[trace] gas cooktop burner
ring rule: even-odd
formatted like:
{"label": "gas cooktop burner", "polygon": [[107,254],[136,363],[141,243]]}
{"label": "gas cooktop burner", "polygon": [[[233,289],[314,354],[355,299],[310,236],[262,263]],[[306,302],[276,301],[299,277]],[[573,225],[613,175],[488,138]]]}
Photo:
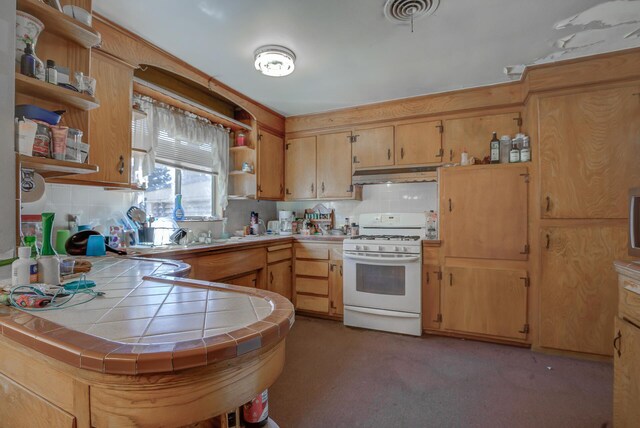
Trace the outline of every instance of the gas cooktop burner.
{"label": "gas cooktop burner", "polygon": [[358,235],[350,238],[356,240],[384,240],[391,241],[389,240],[406,241],[415,241],[420,240],[420,236],[414,236],[392,235]]}

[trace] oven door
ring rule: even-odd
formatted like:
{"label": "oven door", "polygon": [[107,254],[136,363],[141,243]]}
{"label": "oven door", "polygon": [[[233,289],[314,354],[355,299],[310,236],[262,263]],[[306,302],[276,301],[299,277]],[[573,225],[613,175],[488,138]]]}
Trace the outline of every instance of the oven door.
{"label": "oven door", "polygon": [[421,255],[408,254],[365,253],[350,251],[344,251],[343,256],[344,262],[344,305],[403,312],[420,313],[421,309]]}

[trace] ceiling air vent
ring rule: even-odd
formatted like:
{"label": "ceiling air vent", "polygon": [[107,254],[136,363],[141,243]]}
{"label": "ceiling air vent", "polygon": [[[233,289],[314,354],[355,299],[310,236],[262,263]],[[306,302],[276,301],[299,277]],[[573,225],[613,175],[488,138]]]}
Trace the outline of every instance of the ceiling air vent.
{"label": "ceiling air vent", "polygon": [[413,24],[413,21],[433,13],[439,7],[440,0],[387,0],[384,9],[384,14],[390,21],[405,24]]}

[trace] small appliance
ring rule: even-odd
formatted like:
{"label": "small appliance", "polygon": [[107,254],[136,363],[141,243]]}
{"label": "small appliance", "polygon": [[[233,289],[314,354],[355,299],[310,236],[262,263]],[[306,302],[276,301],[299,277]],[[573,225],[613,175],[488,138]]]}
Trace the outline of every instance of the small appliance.
{"label": "small appliance", "polygon": [[294,220],[294,215],[293,211],[279,211],[279,220],[278,235],[292,235],[292,227]]}

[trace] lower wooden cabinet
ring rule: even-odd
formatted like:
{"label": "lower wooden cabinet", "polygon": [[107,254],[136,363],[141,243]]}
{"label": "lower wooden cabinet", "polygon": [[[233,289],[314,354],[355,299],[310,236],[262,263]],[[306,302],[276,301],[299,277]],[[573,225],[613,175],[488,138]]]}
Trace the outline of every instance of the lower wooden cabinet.
{"label": "lower wooden cabinet", "polygon": [[423,330],[436,330],[440,329],[442,321],[441,304],[441,292],[442,272],[439,265],[423,265],[422,309],[422,324]]}
{"label": "lower wooden cabinet", "polygon": [[295,247],[295,285],[295,306],[297,310],[318,314],[335,318],[343,318],[343,306],[342,290],[343,280],[343,270],[341,256],[341,245],[318,243],[297,243]]}
{"label": "lower wooden cabinet", "polygon": [[283,296],[290,300],[292,299],[292,263],[291,258],[287,260],[271,264],[267,268],[267,289]]}
{"label": "lower wooden cabinet", "polygon": [[442,316],[442,328],[449,331],[494,336],[509,339],[526,340],[528,331],[528,288],[529,282],[527,272],[522,270],[493,269],[461,267],[446,267],[443,272],[443,283],[441,288]]}
{"label": "lower wooden cabinet", "polygon": [[627,250],[627,229],[624,224],[608,224],[581,225],[543,228],[541,239],[540,318],[540,346],[549,348],[602,355],[612,356],[611,337],[617,301],[617,279],[613,264],[614,260],[625,258]]}
{"label": "lower wooden cabinet", "polygon": [[613,422],[615,427],[636,427],[640,420],[640,327],[620,318],[616,318],[615,323],[614,352],[614,391],[613,395],[614,413],[614,418]]}
{"label": "lower wooden cabinet", "polygon": [[255,288],[257,287],[258,275],[256,271],[251,273],[247,274],[226,280],[219,281],[229,284],[241,286]]}

